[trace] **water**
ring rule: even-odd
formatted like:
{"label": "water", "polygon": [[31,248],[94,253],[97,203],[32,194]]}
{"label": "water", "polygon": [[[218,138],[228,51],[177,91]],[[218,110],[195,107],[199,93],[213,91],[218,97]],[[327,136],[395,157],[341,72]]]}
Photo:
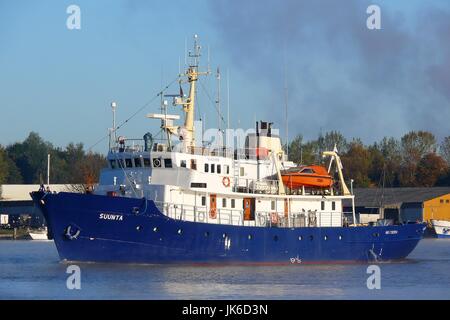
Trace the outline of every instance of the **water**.
{"label": "water", "polygon": [[369,275],[365,264],[342,265],[307,265],[246,267],[236,266],[195,267],[191,266],[112,265],[108,264],[79,264],[81,271],[81,290],[70,290],[66,288],[67,265],[60,263],[54,243],[49,241],[0,241],[0,299],[450,299],[450,240],[426,239],[421,242],[405,262],[381,264],[381,290],[368,290],[366,283]]}

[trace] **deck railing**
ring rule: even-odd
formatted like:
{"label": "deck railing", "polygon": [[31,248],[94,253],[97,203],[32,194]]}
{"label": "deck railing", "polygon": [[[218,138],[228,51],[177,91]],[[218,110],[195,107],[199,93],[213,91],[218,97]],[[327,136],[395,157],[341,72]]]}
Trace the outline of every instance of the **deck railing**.
{"label": "deck railing", "polygon": [[237,209],[219,208],[212,210],[205,206],[195,206],[191,205],[154,202],[161,212],[172,219],[186,221],[219,224],[242,226],[267,227],[283,227],[287,228],[302,227],[340,227],[346,224],[344,217],[346,213],[342,212],[320,212],[316,211],[294,212],[287,216],[283,212],[269,211],[256,210],[249,220],[244,219],[244,210]]}

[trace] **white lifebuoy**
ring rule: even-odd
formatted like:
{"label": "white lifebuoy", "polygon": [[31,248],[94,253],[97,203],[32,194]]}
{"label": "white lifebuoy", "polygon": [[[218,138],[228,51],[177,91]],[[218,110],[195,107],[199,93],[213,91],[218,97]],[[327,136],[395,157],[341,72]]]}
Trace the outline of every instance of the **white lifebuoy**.
{"label": "white lifebuoy", "polygon": [[265,215],[261,215],[260,214],[259,219],[260,226],[266,226],[266,217]]}
{"label": "white lifebuoy", "polygon": [[225,187],[229,187],[230,185],[230,181],[229,177],[223,177],[222,182]]}
{"label": "white lifebuoy", "polygon": [[70,240],[72,240],[77,239],[80,233],[80,229],[77,229],[75,233],[73,235],[72,232],[72,227],[70,224],[66,229],[65,236]]}
{"label": "white lifebuoy", "polygon": [[199,221],[202,222],[205,220],[205,213],[203,212],[198,212],[197,216]]}

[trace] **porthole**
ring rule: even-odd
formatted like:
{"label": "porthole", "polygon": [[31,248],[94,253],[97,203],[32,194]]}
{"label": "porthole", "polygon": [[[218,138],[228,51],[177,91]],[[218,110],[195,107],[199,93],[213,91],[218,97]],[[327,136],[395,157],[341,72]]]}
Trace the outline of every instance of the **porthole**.
{"label": "porthole", "polygon": [[310,235],[309,238],[311,241],[314,239],[313,235]]}
{"label": "porthole", "polygon": [[204,234],[205,237],[209,237],[210,234],[207,230]]}
{"label": "porthole", "polygon": [[343,240],[341,239],[343,238],[340,234],[338,238],[339,240]]}
{"label": "porthole", "polygon": [[157,226],[156,228],[155,226],[153,229],[154,232],[157,232],[158,230]]}
{"label": "porthole", "polygon": [[278,237],[276,234],[273,238],[274,241],[278,241]]}
{"label": "porthole", "polygon": [[136,229],[137,231],[141,231],[142,229],[142,227],[141,226],[137,226]]}
{"label": "porthole", "polygon": [[226,238],[227,235],[225,234],[227,233],[223,233],[222,237],[223,235],[223,238]]}
{"label": "porthole", "polygon": [[299,241],[303,240],[303,238],[304,237],[300,236],[298,238]]}
{"label": "porthole", "polygon": [[325,235],[324,238],[325,241],[328,240],[328,236]]}
{"label": "porthole", "polygon": [[252,235],[249,234],[248,236],[248,240],[251,240],[252,239]]}
{"label": "porthole", "polygon": [[184,232],[183,231],[182,229],[178,229],[177,233],[180,235]]}

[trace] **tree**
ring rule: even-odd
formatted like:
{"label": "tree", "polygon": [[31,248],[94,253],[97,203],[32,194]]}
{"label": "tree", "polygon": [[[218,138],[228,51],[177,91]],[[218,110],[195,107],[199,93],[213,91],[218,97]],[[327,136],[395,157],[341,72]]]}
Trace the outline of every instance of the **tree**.
{"label": "tree", "polygon": [[450,167],[450,136],[446,136],[448,137],[445,137],[440,146],[439,152],[442,157],[447,163]]}
{"label": "tree", "polygon": [[412,131],[401,137],[401,146],[402,158],[401,167],[399,171],[399,178],[401,186],[412,186],[416,184],[416,172],[419,161],[427,154],[436,152],[436,138],[432,133],[424,131]]}
{"label": "tree", "polygon": [[354,185],[357,187],[367,187],[371,184],[368,176],[368,172],[370,167],[370,159],[368,150],[363,145],[360,140],[353,140],[349,145],[348,152],[341,156],[343,165],[347,178],[354,179]]}
{"label": "tree", "polygon": [[416,178],[416,185],[424,187],[430,187],[434,186],[440,177],[446,175],[448,171],[448,165],[444,159],[435,153],[429,153],[422,158],[419,163],[417,167]]}

